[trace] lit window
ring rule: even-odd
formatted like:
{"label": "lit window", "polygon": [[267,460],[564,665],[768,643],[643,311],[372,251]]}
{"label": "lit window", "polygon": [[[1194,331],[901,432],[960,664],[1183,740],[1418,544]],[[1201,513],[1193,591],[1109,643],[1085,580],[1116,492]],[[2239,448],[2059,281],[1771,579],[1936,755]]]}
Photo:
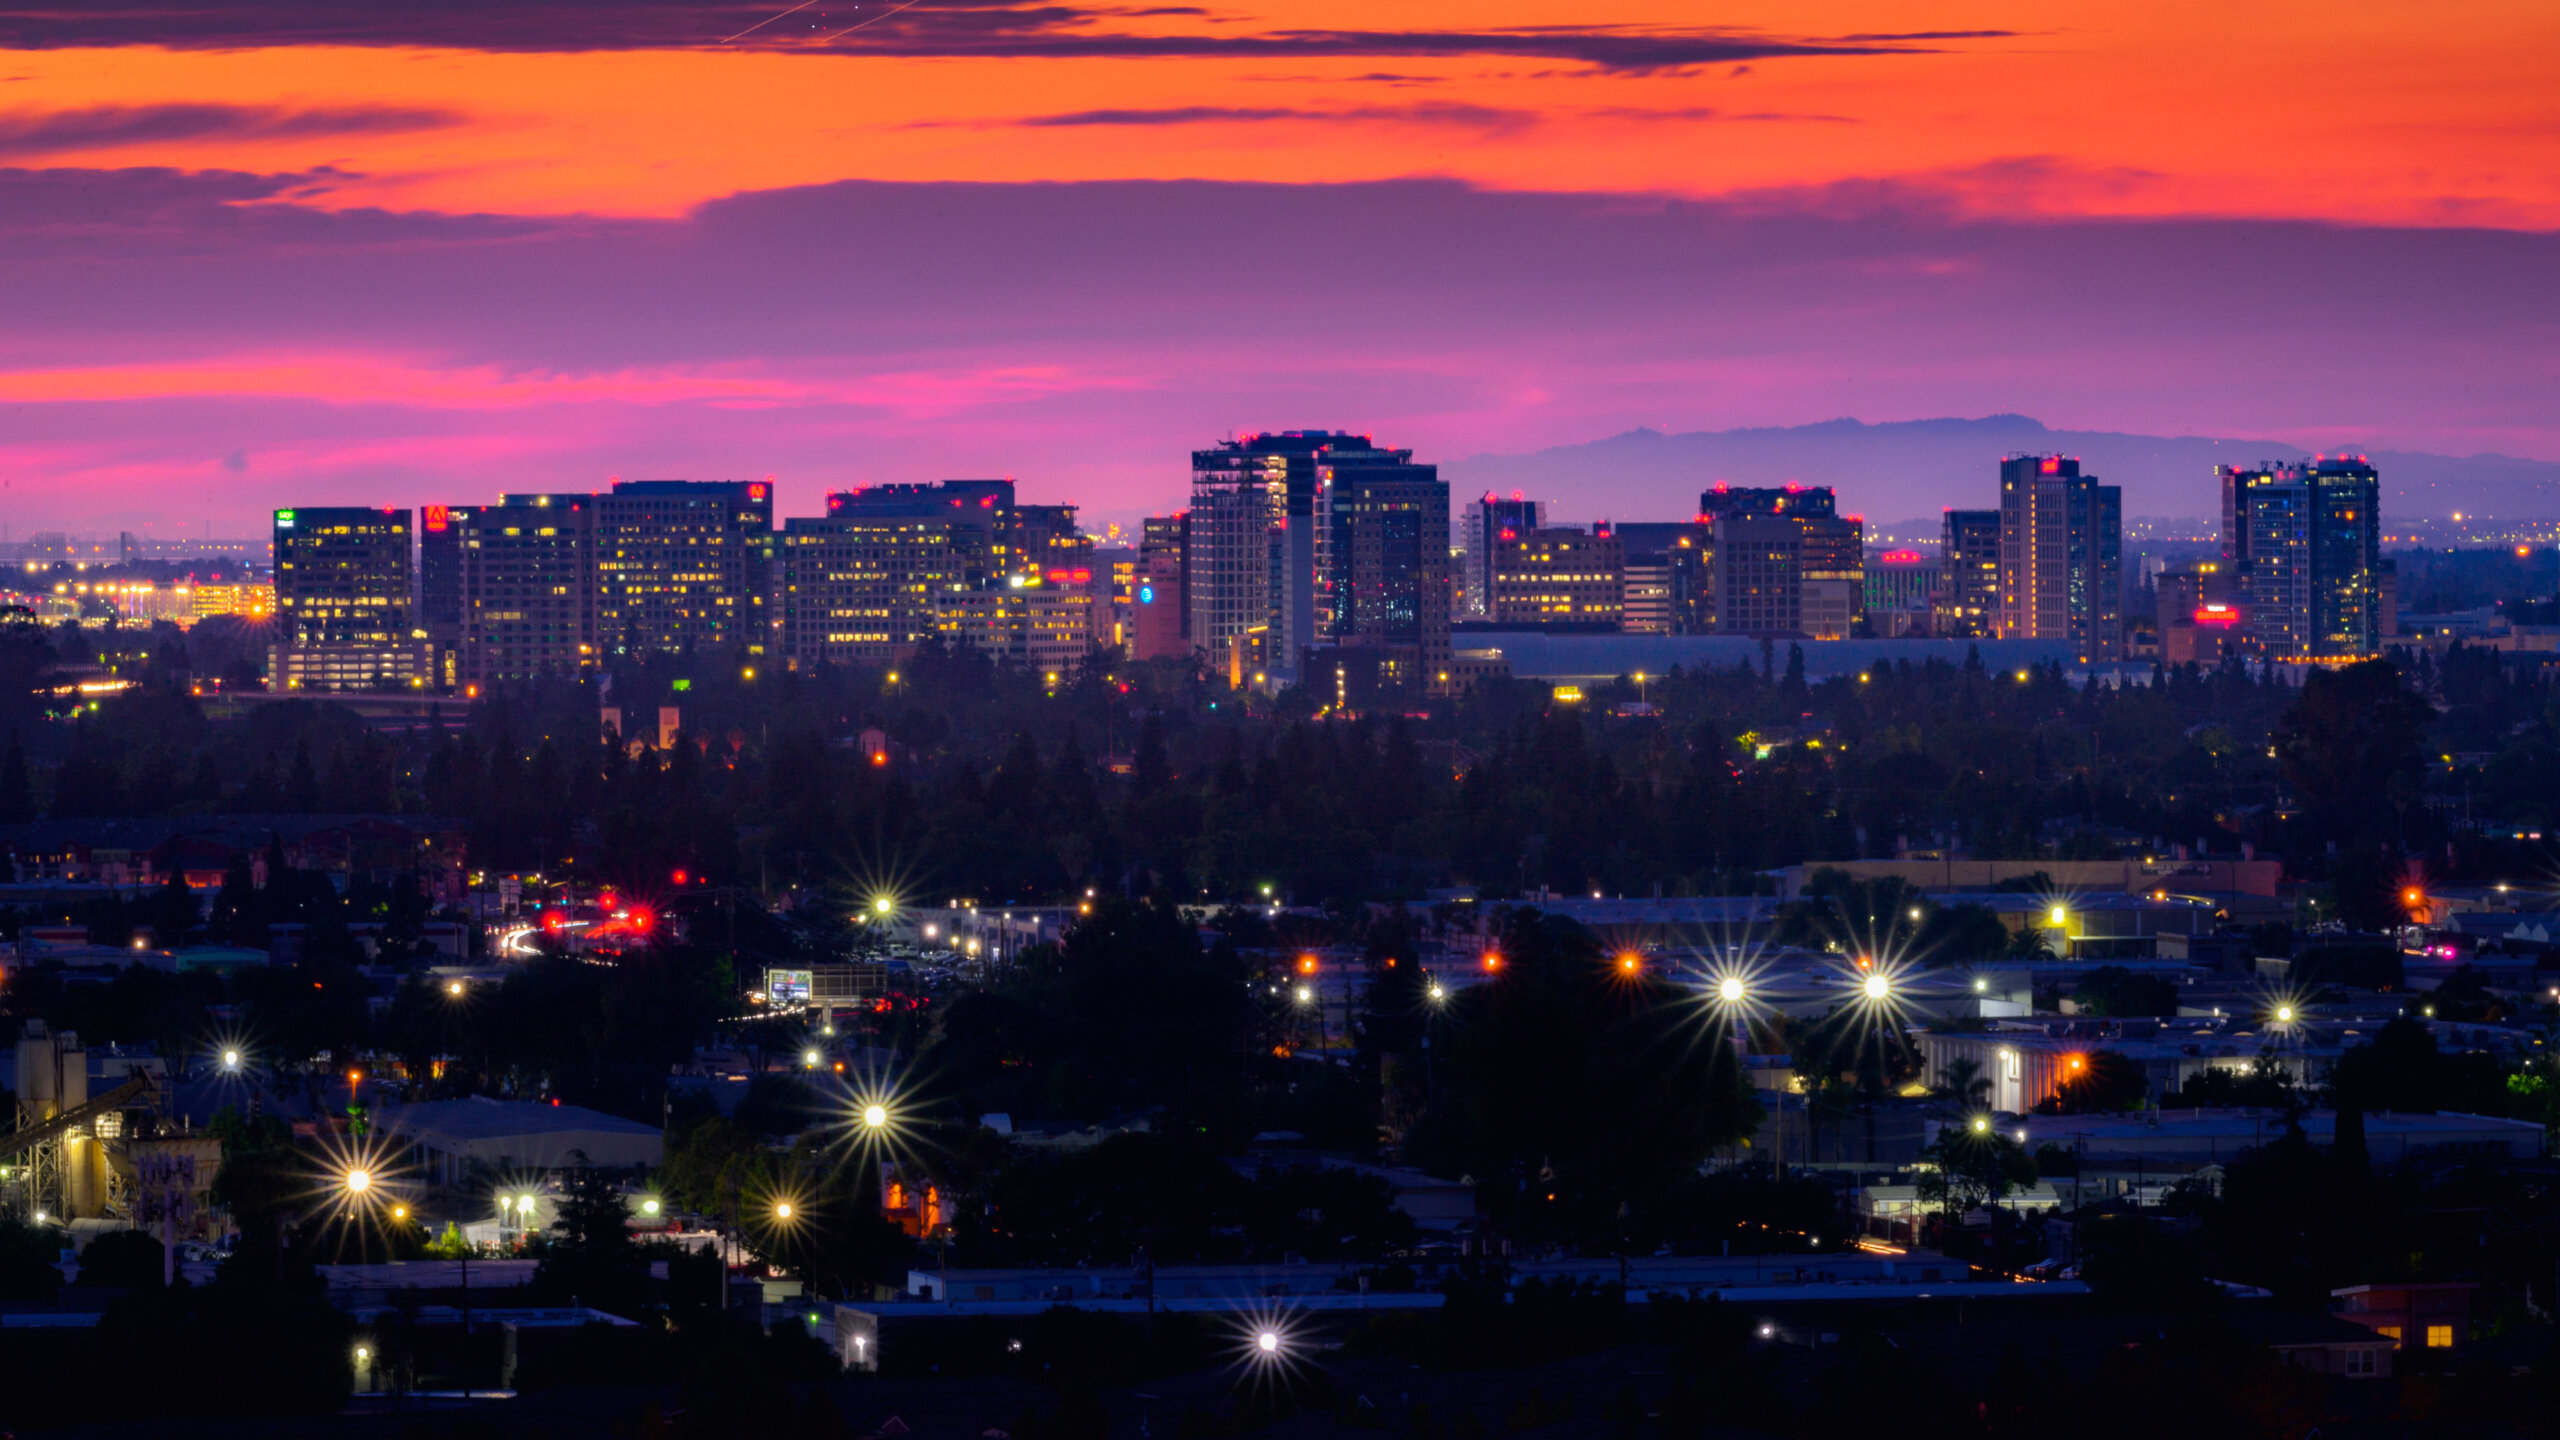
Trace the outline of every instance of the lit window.
{"label": "lit window", "polygon": [[2426,1327],[2425,1338],[2427,1348],[2451,1348],[2454,1344],[2454,1328],[2450,1325],[2430,1325]]}

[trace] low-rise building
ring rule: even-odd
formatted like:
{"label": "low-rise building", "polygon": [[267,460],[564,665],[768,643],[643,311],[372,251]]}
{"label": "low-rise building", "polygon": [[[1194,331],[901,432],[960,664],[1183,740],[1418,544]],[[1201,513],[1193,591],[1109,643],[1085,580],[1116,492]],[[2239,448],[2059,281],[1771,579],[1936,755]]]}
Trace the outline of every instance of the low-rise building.
{"label": "low-rise building", "polygon": [[387,1110],[380,1119],[382,1133],[408,1150],[418,1171],[435,1183],[455,1187],[471,1184],[475,1175],[489,1171],[556,1171],[584,1164],[604,1168],[660,1165],[664,1157],[662,1130],[579,1106],[500,1100],[477,1096],[458,1100],[429,1102]]}

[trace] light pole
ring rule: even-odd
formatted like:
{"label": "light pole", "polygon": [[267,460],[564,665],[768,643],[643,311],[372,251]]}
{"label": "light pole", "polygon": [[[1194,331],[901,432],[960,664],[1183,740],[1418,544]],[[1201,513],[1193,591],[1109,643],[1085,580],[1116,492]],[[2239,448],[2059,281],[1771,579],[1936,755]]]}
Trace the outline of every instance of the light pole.
{"label": "light pole", "polygon": [[1433,1042],[1438,1022],[1446,1007],[1447,995],[1445,987],[1438,980],[1428,980],[1425,993],[1428,1009],[1425,1033],[1422,1042],[1426,1064],[1426,1107],[1435,1099]]}

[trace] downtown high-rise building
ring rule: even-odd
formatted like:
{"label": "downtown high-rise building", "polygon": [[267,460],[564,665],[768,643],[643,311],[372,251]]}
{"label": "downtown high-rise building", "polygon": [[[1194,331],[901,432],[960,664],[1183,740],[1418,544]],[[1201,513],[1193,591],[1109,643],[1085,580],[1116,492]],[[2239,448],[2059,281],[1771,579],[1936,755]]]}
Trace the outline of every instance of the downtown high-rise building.
{"label": "downtown high-rise building", "polygon": [[339,691],[424,688],[431,680],[425,635],[417,622],[410,511],[406,508],[295,507],[274,511],[272,544],[278,636],[269,656],[269,683],[281,690]]}
{"label": "downtown high-rise building", "polygon": [[1591,533],[1577,527],[1550,526],[1518,533],[1497,542],[1492,575],[1492,621],[1499,625],[1562,631],[1614,631],[1622,628],[1625,610],[1622,544],[1604,525]]}
{"label": "downtown high-rise building", "polygon": [[998,571],[998,550],[1013,507],[1013,484],[1002,480],[866,486],[827,495],[825,516],[786,518],[776,544],[776,603],[780,616],[780,654],[792,669],[828,664],[886,665],[900,660],[940,629],[938,606],[945,596],[982,588]]}
{"label": "downtown high-rise building", "polygon": [[2222,556],[2249,648],[2270,659],[2307,662],[2354,660],[2377,654],[2390,622],[2380,547],[2378,473],[2364,457],[2322,457],[2304,464],[2216,468],[2222,492]]}
{"label": "downtown high-rise building", "polygon": [[1931,634],[1941,638],[1983,638],[1996,634],[1999,611],[2001,511],[1997,509],[1947,509],[1943,515],[1938,587],[1931,602]]}
{"label": "downtown high-rise building", "polygon": [[1137,660],[1188,658],[1192,653],[1189,634],[1187,560],[1188,512],[1144,517],[1132,596],[1133,630],[1130,655]]}
{"label": "downtown high-rise building", "polygon": [[2082,663],[2112,662],[2122,657],[2121,491],[2082,474],[2076,457],[2017,455],[2001,461],[2001,480],[1998,632],[1999,638],[2064,640]]}
{"label": "downtown high-rise building", "polygon": [[1458,609],[1470,620],[1491,620],[1494,560],[1501,544],[1546,526],[1547,502],[1527,498],[1517,490],[1507,499],[1489,491],[1465,505],[1453,548],[1460,575]]}
{"label": "downtown high-rise building", "polygon": [[1616,522],[1610,530],[1620,543],[1623,613],[1621,629],[1630,634],[1703,634],[1712,631],[1709,589],[1713,540],[1711,522]]}
{"label": "downtown high-rise building", "polygon": [[661,480],[618,483],[595,499],[595,631],[602,651],[615,656],[660,652],[761,656],[773,644],[770,596],[774,542],[772,485],[767,482],[702,482]]}
{"label": "downtown high-rise building", "polygon": [[[1436,583],[1446,587],[1447,494],[1434,466],[1415,466],[1409,450],[1380,449],[1364,436],[1325,430],[1253,435],[1192,453],[1192,494],[1185,547],[1191,644],[1195,652],[1238,684],[1257,674],[1265,683],[1294,678],[1305,651],[1338,641],[1342,616],[1364,613],[1351,592],[1355,556],[1334,557],[1337,544],[1356,546],[1357,493],[1385,496],[1387,482],[1413,482],[1438,489],[1439,531],[1426,542],[1438,559]],[[1382,502],[1369,512],[1381,527],[1397,527],[1406,501]],[[1393,613],[1404,602],[1381,596],[1372,602],[1375,614]],[[1329,496],[1346,496],[1338,516]]]}
{"label": "downtown high-rise building", "polygon": [[596,498],[593,494],[502,495],[495,505],[428,508],[421,540],[450,533],[458,559],[459,610],[452,680],[465,688],[538,677],[575,675],[598,665],[594,550]]}
{"label": "downtown high-rise building", "polygon": [[777,584],[783,652],[791,665],[896,663],[929,637],[1056,675],[1071,668],[1108,637],[1111,576],[1095,564],[1091,539],[1076,528],[1074,506],[1019,504],[1012,480],[965,480],[871,485],[828,494],[825,517],[786,520],[778,545]]}
{"label": "downtown high-rise building", "polygon": [[1864,611],[1864,532],[1862,518],[1838,514],[1834,489],[1827,486],[1737,487],[1720,483],[1700,496],[1698,514],[1714,537],[1709,569],[1713,626],[1719,633],[1849,638]]}
{"label": "downtown high-rise building", "polygon": [[1327,466],[1320,492],[1326,569],[1322,645],[1374,652],[1364,661],[1380,686],[1418,692],[1440,682],[1448,665],[1450,615],[1448,490],[1434,466],[1403,463],[1411,452],[1393,452],[1399,463]]}

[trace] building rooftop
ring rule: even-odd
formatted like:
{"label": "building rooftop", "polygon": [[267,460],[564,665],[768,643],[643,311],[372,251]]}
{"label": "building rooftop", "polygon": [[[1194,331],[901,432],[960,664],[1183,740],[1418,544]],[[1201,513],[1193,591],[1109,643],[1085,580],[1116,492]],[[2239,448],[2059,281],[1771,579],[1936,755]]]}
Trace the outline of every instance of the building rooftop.
{"label": "building rooftop", "polygon": [[581,1106],[512,1101],[476,1096],[458,1100],[425,1102],[389,1110],[382,1118],[384,1129],[413,1139],[457,1144],[570,1133],[602,1133],[655,1138],[663,1134],[658,1127],[627,1120]]}

